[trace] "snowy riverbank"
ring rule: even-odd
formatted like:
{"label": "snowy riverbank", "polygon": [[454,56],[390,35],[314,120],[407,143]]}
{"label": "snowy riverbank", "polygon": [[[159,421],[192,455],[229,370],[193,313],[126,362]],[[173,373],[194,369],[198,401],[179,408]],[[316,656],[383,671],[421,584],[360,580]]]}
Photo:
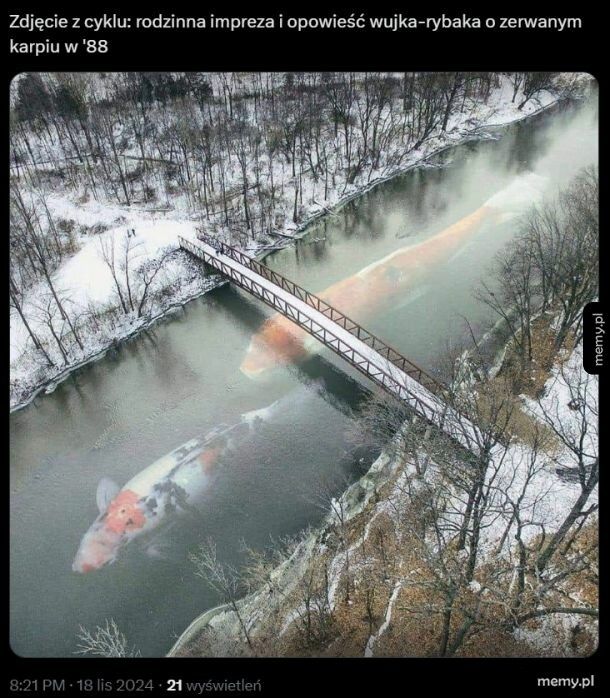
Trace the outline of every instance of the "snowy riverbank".
{"label": "snowy riverbank", "polygon": [[[219,276],[202,276],[199,266],[178,248],[177,237],[196,238],[198,222],[177,199],[175,208],[167,210],[121,206],[90,201],[79,202],[54,194],[46,199],[52,215],[89,229],[98,225],[102,231],[94,235],[81,235],[77,243],[79,249],[53,273],[57,286],[69,296],[71,306],[78,317],[93,308],[98,318],[95,327],[88,326],[82,348],[74,348],[64,365],[51,367],[43,363],[39,354],[34,351],[24,326],[16,312],[11,313],[11,409],[16,410],[26,405],[43,391],[50,392],[74,371],[89,362],[103,357],[106,352],[176,310],[189,301],[223,283]],[[268,240],[257,240],[245,247],[246,252],[260,256],[287,245],[305,233],[307,228],[321,217],[383,182],[422,164],[433,155],[470,139],[484,137],[486,127],[504,126],[526,118],[557,103],[549,92],[541,95],[536,105],[532,100],[521,112],[510,100],[508,86],[504,85],[474,114],[470,111],[461,122],[458,114],[453,116],[447,131],[430,138],[409,156],[398,168],[375,172],[367,181],[333,187],[322,205],[312,192],[303,192],[303,207],[300,224],[286,223],[271,245]],[[112,312],[116,305],[116,285],[109,266],[103,257],[125,243],[127,231],[135,230],[135,236],[130,236],[131,256],[126,265],[133,273],[137,267],[163,259],[163,268],[156,281],[156,294],[151,306],[141,315],[134,311],[124,314]],[[36,306],[38,293],[34,287],[23,302]]]}
{"label": "snowy riverbank", "polygon": [[[413,589],[420,585],[423,591],[434,583],[429,577],[417,578],[427,562],[411,556],[403,528],[415,511],[421,493],[441,486],[435,462],[420,468],[431,457],[423,446],[415,458],[403,460],[390,446],[373,464],[368,472],[331,503],[331,511],[318,527],[306,535],[281,564],[266,574],[264,585],[238,602],[240,621],[228,605],[212,608],[194,620],[176,641],[167,656],[239,656],[253,654],[276,656],[311,653],[303,643],[304,627],[315,617],[326,615],[334,627],[325,644],[318,646],[315,655],[415,656],[424,650],[400,644],[399,638],[410,621]],[[541,528],[551,537],[572,510],[582,491],[578,482],[561,474],[563,468],[578,468],[578,457],[564,444],[553,451],[552,462],[543,462],[532,446],[517,441],[506,450],[500,449],[492,455],[493,486],[506,502],[521,501],[519,534],[526,546],[535,546]],[[542,425],[570,433],[579,433],[583,414],[590,423],[585,452],[593,454],[597,451],[597,378],[583,372],[581,345],[568,354],[563,352],[554,366],[539,403],[521,395],[522,409]],[[549,614],[507,630],[504,640],[507,656],[571,656],[577,653],[570,643],[577,632],[595,646],[596,619],[564,611],[560,615]],[[486,575],[489,560],[512,559],[516,526],[510,510],[496,502],[485,515],[481,529],[480,557],[473,580],[467,585],[468,592],[485,604],[494,604],[497,579]],[[458,519],[464,503],[456,491],[447,503],[448,517]],[[559,589],[572,603],[587,606],[585,590]],[[362,596],[368,588],[367,603],[373,603],[375,621],[368,631]],[[572,408],[576,389],[587,401],[585,413]],[[383,565],[374,594],[367,586],[376,567]],[[310,584],[322,567],[322,585],[314,591]],[[245,643],[241,623],[246,623],[252,647]],[[588,505],[596,506],[597,489],[593,491]],[[380,544],[385,550],[383,563],[377,558]],[[511,561],[506,574],[508,582],[513,574]],[[392,554],[392,562],[385,563],[385,556]],[[428,609],[429,598],[421,606]],[[545,608],[542,597],[538,608]]]}

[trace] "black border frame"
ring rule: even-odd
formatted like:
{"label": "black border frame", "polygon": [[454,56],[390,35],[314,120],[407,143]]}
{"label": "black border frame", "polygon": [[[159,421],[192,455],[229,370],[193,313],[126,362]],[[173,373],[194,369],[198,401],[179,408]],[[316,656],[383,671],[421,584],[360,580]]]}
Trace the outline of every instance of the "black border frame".
{"label": "black border frame", "polygon": [[[464,11],[472,16],[581,16],[583,29],[558,33],[546,30],[445,30],[433,33],[418,29],[403,33],[359,31],[309,31],[298,34],[279,30],[200,33],[195,31],[103,32],[112,42],[111,52],[102,57],[84,54],[74,57],[53,55],[39,58],[9,55],[5,92],[13,76],[24,71],[97,71],[246,70],[250,71],[343,70],[557,70],[589,72],[599,81],[600,116],[605,115],[605,72],[602,61],[605,25],[601,13],[576,7],[565,13],[558,10],[531,12],[508,6],[505,11],[489,5],[484,9],[415,8],[395,7],[391,9],[331,6],[319,13],[306,5],[272,9],[256,6],[252,12],[224,7],[195,6],[162,8],[155,6],[135,11],[97,7],[91,13],[85,8],[26,8],[9,8],[9,14],[31,12],[41,15],[94,16],[115,12],[123,16],[150,16],[160,13],[193,16],[215,13],[227,16],[271,16],[281,11],[288,15],[321,16],[367,12],[372,15],[395,14],[460,16]],[[505,690],[535,689],[537,677],[595,677],[594,690],[603,686],[602,669],[607,652],[606,623],[600,624],[600,643],[595,653],[588,658],[392,659],[327,658],[167,659],[110,660],[102,659],[28,659],[15,655],[8,644],[8,611],[4,615],[6,623],[3,655],[8,678],[65,678],[68,684],[82,678],[153,678],[156,686],[169,679],[262,681],[262,694],[287,696],[302,691],[312,693],[357,689],[377,694],[414,693],[441,688],[466,690],[476,695]],[[600,300],[606,302],[606,269],[600,260]],[[600,123],[600,161],[605,162],[606,135]],[[35,35],[13,31],[10,35],[19,40],[41,40]],[[601,547],[603,610],[606,555]],[[82,695],[73,688],[57,694],[47,690],[43,695]],[[601,408],[604,415],[604,376],[600,376]],[[600,168],[602,192],[607,192],[604,164]],[[81,31],[61,35],[65,39],[83,38]],[[140,695],[167,695],[162,687]],[[604,260],[604,234],[600,234],[600,259]],[[51,32],[44,37],[54,40],[57,35]],[[5,523],[10,538],[7,507]],[[553,691],[574,691],[561,686]],[[8,161],[8,137],[5,144]],[[600,525],[605,521],[602,509]]]}

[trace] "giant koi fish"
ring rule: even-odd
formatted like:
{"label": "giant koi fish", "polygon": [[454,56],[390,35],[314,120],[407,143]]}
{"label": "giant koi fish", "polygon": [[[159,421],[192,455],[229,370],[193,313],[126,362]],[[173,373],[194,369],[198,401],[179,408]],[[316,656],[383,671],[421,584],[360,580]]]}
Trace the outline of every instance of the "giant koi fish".
{"label": "giant koi fish", "polygon": [[95,570],[115,561],[120,550],[132,540],[152,531],[174,514],[190,510],[207,489],[215,473],[222,464],[223,459],[248,435],[261,420],[265,422],[276,402],[272,406],[243,414],[240,421],[231,426],[222,425],[211,431],[202,439],[192,439],[156,461],[137,474],[121,488],[108,478],[102,478],[98,486],[96,497],[99,514],[82,539],[71,569],[82,574]]}
{"label": "giant koi fish", "polygon": [[[531,173],[519,177],[507,187],[490,198],[482,206],[434,236],[420,243],[404,247],[371,264],[353,276],[337,282],[317,295],[322,299],[359,322],[364,322],[375,313],[384,312],[403,303],[410,292],[419,287],[432,268],[449,261],[480,228],[485,221],[506,219],[540,196],[543,178]],[[284,316],[278,313],[268,318],[252,339],[240,368],[249,378],[258,378],[277,366],[301,362],[322,346],[319,342]]]}

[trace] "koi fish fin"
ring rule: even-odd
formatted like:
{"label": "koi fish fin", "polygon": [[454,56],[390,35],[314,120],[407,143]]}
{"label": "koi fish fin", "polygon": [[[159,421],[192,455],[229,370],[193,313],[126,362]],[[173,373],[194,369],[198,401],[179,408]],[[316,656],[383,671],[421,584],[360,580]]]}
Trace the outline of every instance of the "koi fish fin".
{"label": "koi fish fin", "polygon": [[143,552],[149,557],[155,559],[167,559],[171,550],[171,542],[167,536],[168,532],[172,530],[175,526],[177,522],[173,521],[164,525],[161,531],[148,540],[142,547]]}
{"label": "koi fish fin", "polygon": [[99,482],[96,493],[96,502],[100,513],[104,513],[107,509],[108,505],[120,490],[119,486],[114,481],[104,476]]}

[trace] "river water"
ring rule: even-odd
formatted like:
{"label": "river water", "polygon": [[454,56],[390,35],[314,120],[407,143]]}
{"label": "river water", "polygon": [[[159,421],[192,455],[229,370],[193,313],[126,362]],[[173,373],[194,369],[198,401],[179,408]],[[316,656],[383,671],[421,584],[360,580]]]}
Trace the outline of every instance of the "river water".
{"label": "river water", "polygon": [[[271,311],[227,284],[186,305],[184,311],[165,320],[105,358],[80,370],[51,393],[11,416],[11,606],[11,647],[22,656],[73,656],[80,625],[91,630],[111,618],[144,656],[164,656],[177,636],[196,615],[219,602],[217,597],[195,573],[187,555],[208,537],[215,539],[220,558],[238,565],[243,560],[242,542],[257,548],[272,545],[274,539],[297,532],[321,519],[320,492],[339,492],[366,469],[376,454],[354,447],[353,423],[364,394],[362,381],[325,350],[302,365],[281,367],[264,382],[252,381],[238,370],[253,334]],[[495,129],[494,140],[472,141],[451,149],[421,167],[382,184],[310,227],[303,240],[266,258],[266,263],[315,293],[396,250],[425,240],[472,212],[521,173],[532,171],[543,177],[548,193],[567,181],[580,167],[597,162],[597,106],[591,105],[549,112],[508,128]],[[233,424],[245,411],[259,409],[284,396],[283,407],[262,432],[248,441],[235,460],[220,470],[200,507],[144,545],[136,540],[122,550],[116,563],[83,576],[70,568],[81,538],[97,514],[95,491],[101,476],[110,477],[121,485],[165,453],[222,423]],[[473,289],[484,280],[494,283],[488,271],[494,255],[516,233],[516,217],[487,223],[449,259],[426,270],[423,281],[406,293],[399,307],[368,320],[366,326],[420,365],[442,378],[441,358],[448,344],[459,344],[466,338],[465,317],[480,335],[491,321],[485,307],[473,297]]]}

